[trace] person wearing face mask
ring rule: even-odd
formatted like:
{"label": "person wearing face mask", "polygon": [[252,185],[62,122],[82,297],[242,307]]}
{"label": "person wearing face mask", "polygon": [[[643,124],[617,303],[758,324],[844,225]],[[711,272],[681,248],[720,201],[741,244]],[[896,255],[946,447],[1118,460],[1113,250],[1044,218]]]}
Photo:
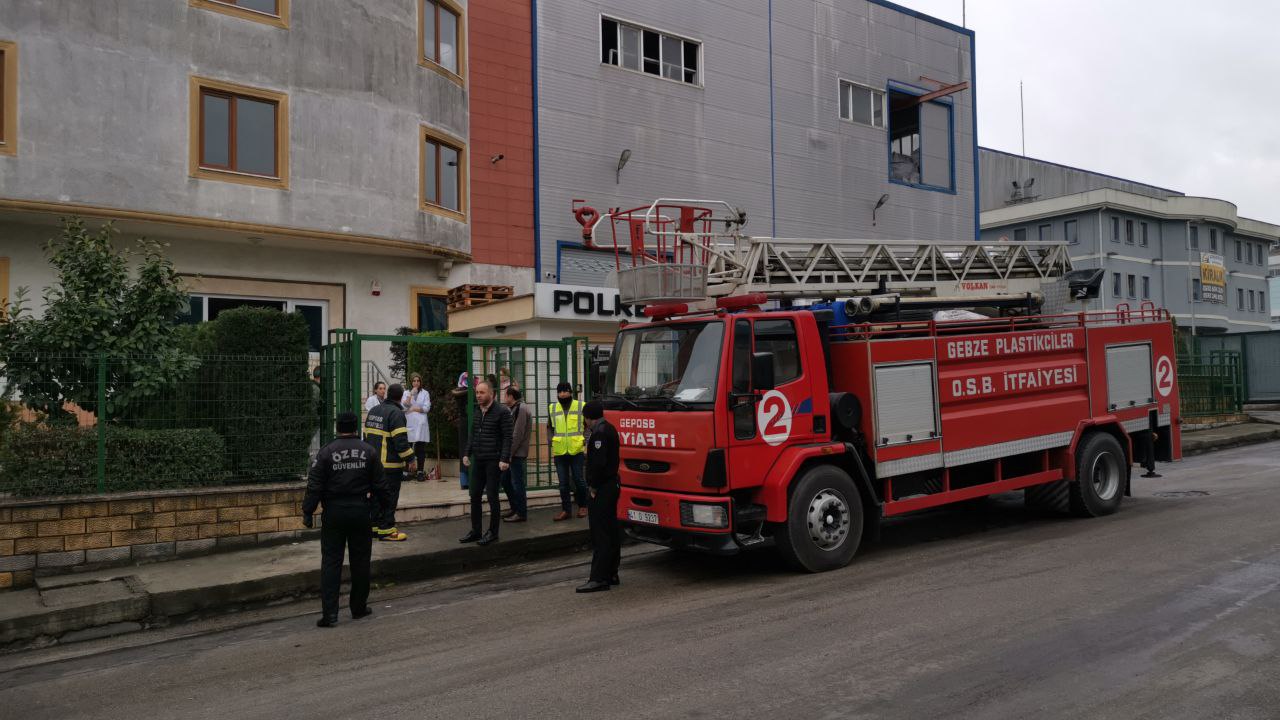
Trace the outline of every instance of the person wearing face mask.
{"label": "person wearing face mask", "polygon": [[557,387],[557,400],[550,405],[548,424],[550,444],[559,483],[562,511],[553,518],[556,522],[572,518],[572,500],[578,504],[577,518],[587,517],[587,490],[584,478],[584,465],[585,429],[582,416],[583,403],[574,397],[570,382],[560,382]]}

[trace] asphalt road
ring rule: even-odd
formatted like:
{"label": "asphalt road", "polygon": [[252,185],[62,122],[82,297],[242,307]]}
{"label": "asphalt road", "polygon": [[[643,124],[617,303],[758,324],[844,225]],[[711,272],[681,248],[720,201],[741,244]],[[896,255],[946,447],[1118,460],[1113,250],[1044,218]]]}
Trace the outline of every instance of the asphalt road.
{"label": "asphalt road", "polygon": [[185,626],[194,637],[145,636],[149,646],[125,647],[143,637],[76,650],[54,648],[0,659],[0,716],[30,720],[41,718],[635,718],[1278,718],[1280,708],[1280,442],[1217,453],[1162,467],[1164,480],[1136,480],[1135,494],[1116,516],[1096,520],[1046,519],[1029,516],[1013,498],[898,521],[848,569],[816,576],[791,574],[767,555],[728,561],[658,551],[632,555],[624,564],[622,587],[606,594],[574,595],[584,570],[531,567],[469,586],[457,581],[385,593],[373,619],[316,630],[312,605],[283,608],[247,627]]}

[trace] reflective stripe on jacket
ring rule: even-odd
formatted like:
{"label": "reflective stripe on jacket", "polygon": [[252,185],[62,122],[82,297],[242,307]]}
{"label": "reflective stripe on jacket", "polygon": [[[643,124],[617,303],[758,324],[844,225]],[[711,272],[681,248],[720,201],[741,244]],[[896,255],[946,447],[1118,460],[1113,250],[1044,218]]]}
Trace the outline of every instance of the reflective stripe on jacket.
{"label": "reflective stripe on jacket", "polygon": [[365,441],[377,451],[380,462],[385,469],[400,469],[405,467],[407,459],[413,457],[413,451],[408,441],[408,432],[405,415],[399,405],[389,401],[385,401],[371,410],[366,417],[364,431]]}
{"label": "reflective stripe on jacket", "polygon": [[558,400],[551,404],[549,414],[553,430],[552,441],[552,454],[556,456],[581,454],[584,449],[584,428],[582,418],[583,403],[575,398],[570,403],[568,410],[564,410]]}

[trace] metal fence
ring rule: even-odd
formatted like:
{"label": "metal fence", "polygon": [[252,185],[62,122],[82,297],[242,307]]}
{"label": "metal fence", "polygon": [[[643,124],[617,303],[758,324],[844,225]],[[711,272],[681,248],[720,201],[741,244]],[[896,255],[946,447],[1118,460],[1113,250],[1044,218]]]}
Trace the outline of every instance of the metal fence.
{"label": "metal fence", "polygon": [[1182,418],[1191,421],[1241,413],[1245,399],[1244,376],[1240,352],[1216,350],[1203,355],[1179,355],[1177,372]]}
{"label": "metal fence", "polygon": [[1244,394],[1246,402],[1280,402],[1280,330],[1210,336],[1200,336],[1195,338],[1196,354],[1202,361],[1207,360],[1210,354],[1216,351],[1232,351],[1240,354],[1243,371]]}
{"label": "metal fence", "polygon": [[[505,374],[521,391],[533,417],[526,477],[528,489],[552,488],[558,484],[550,452],[548,422],[550,405],[556,398],[556,386],[563,380],[572,384],[580,400],[590,399],[587,344],[585,338],[566,338],[562,340],[515,340],[436,336],[363,335],[353,330],[331,330],[330,343],[323,349],[321,363],[323,440],[332,437],[336,414],[347,411],[363,413],[364,404],[372,389],[370,379],[361,369],[368,357],[388,355],[391,344],[408,345],[406,374],[422,374],[433,404],[428,416],[431,440],[427,448],[427,466],[434,466],[438,459],[457,459],[474,411],[474,378]],[[465,371],[470,380],[463,394],[454,393],[458,378]],[[407,378],[392,378],[407,384]]]}
{"label": "metal fence", "polygon": [[4,416],[0,416],[0,496],[31,497],[299,480],[305,473],[320,424],[320,386],[310,378],[308,356],[198,356],[179,380],[165,380],[161,356],[110,357],[86,353],[69,353],[64,355],[16,357],[0,370]]}

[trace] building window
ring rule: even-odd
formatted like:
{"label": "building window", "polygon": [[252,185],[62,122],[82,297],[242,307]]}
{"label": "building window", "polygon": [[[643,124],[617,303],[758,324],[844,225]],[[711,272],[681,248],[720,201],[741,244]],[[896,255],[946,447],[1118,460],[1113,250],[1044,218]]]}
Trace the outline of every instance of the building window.
{"label": "building window", "polygon": [[1132,220],[1125,220],[1125,244],[1134,245],[1134,224]]}
{"label": "building window", "polygon": [[1244,290],[1239,288],[1237,289],[1238,307],[1239,310],[1243,310],[1245,306],[1244,299]]}
{"label": "building window", "polygon": [[1256,312],[1256,305],[1255,294],[1253,290],[1248,290],[1248,308],[1250,312]]}
{"label": "building window", "polygon": [[419,140],[420,150],[421,186],[422,208],[428,211],[464,220],[466,211],[465,193],[466,189],[466,154],[464,146],[461,142],[423,126]]}
{"label": "building window", "polygon": [[1235,252],[1235,258],[1236,262],[1243,262],[1243,247],[1244,243],[1238,239],[1234,240]]}
{"label": "building window", "polygon": [[1074,245],[1079,243],[1078,228],[1078,224],[1076,220],[1069,220],[1064,223],[1064,233],[1068,243]]}
{"label": "building window", "polygon": [[263,297],[226,295],[202,293],[194,293],[189,296],[188,311],[178,318],[179,324],[196,324],[214,320],[223,312],[237,308],[248,307],[274,309],[283,312],[296,312],[302,316],[308,327],[309,352],[318,353],[325,343],[328,327],[328,300],[300,300]]}
{"label": "building window", "polygon": [[1027,232],[1025,228],[1019,228],[1014,230],[1014,241],[1019,242],[1026,242],[1026,232]]}
{"label": "building window", "polygon": [[287,98],[284,94],[200,78],[191,78],[191,176],[283,188],[288,186],[288,117]]}
{"label": "building window", "polygon": [[1041,224],[1038,228],[1038,237],[1039,241],[1044,242],[1052,241],[1052,224]]}
{"label": "building window", "polygon": [[1265,313],[1269,313],[1269,309],[1266,303],[1266,291],[1258,291],[1258,296],[1259,312]]}
{"label": "building window", "polygon": [[1120,242],[1120,218],[1116,217],[1111,217],[1111,223],[1112,235],[1111,240],[1116,243]]}
{"label": "building window", "polygon": [[435,287],[420,287],[416,286],[410,288],[410,302],[409,315],[413,329],[421,332],[426,331],[447,331],[448,327],[447,318],[447,289]]}
{"label": "building window", "polygon": [[1113,273],[1113,298],[1119,298],[1122,296],[1123,282],[1123,277],[1121,273]]}
{"label": "building window", "polygon": [[1142,276],[1142,299],[1147,300],[1151,299],[1150,282],[1150,276]]}
{"label": "building window", "polygon": [[845,120],[880,128],[884,128],[884,108],[885,98],[883,92],[849,82],[841,79],[840,84],[840,117]]}
{"label": "building window", "polygon": [[1128,297],[1136,299],[1136,279],[1135,275],[1131,274],[1127,276],[1127,281]]}
{"label": "building window", "polygon": [[672,35],[622,21],[601,16],[601,63],[693,85],[700,85],[700,58],[701,44],[696,41]]}
{"label": "building window", "polygon": [[1198,233],[1198,226],[1192,225],[1189,228],[1189,244],[1190,248],[1197,249],[1199,248]]}
{"label": "building window", "polygon": [[1192,302],[1200,302],[1202,298],[1201,287],[1201,281],[1198,279],[1192,279]]}
{"label": "building window", "polygon": [[213,11],[240,18],[259,22],[284,28],[288,27],[289,13],[289,0],[190,0],[190,6]]}
{"label": "building window", "polygon": [[1210,244],[1210,252],[1218,252],[1218,230],[1215,228],[1210,228],[1209,232]]}
{"label": "building window", "polygon": [[18,79],[18,48],[13,42],[0,41],[0,155],[15,155],[17,150],[17,101]]}
{"label": "building window", "polygon": [[465,17],[461,8],[449,0],[419,0],[419,64],[434,69],[443,70],[450,79],[461,80],[465,51]]}
{"label": "building window", "polygon": [[891,89],[887,96],[889,107],[889,145],[890,181],[938,191],[949,192],[954,191],[954,146],[952,132],[952,107],[949,103],[919,102],[918,95]]}
{"label": "building window", "polygon": [[1148,223],[1142,222],[1140,225],[1140,231],[1139,244],[1144,247],[1149,246]]}

